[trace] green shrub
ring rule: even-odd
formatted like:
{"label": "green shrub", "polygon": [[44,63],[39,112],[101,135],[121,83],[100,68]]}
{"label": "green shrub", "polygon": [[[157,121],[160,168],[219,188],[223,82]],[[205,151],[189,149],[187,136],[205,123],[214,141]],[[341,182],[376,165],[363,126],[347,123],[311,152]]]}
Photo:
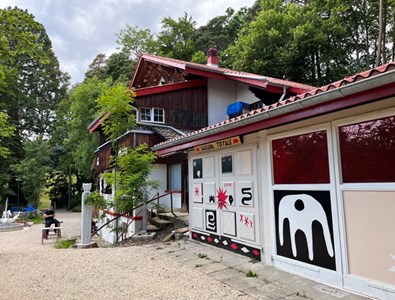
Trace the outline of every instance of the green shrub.
{"label": "green shrub", "polygon": [[68,239],[64,240],[60,240],[55,244],[55,248],[58,249],[65,249],[70,248],[75,244],[76,240],[74,239]]}
{"label": "green shrub", "polygon": [[247,277],[252,277],[250,278],[258,277],[257,273],[254,271],[249,270],[246,274]]}

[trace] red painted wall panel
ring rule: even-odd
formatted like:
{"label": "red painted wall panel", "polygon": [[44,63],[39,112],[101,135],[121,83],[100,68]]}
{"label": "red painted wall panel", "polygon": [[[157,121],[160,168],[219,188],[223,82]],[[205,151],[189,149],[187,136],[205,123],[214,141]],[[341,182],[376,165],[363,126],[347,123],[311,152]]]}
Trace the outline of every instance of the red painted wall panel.
{"label": "red painted wall panel", "polygon": [[339,128],[339,136],[342,176],[343,182],[348,183],[387,182],[395,182],[395,116],[379,119],[343,126]]}
{"label": "red painted wall panel", "polygon": [[274,184],[310,184],[329,183],[329,170],[328,157],[327,136],[326,131],[319,131],[278,139],[272,141],[273,168],[274,176]]}

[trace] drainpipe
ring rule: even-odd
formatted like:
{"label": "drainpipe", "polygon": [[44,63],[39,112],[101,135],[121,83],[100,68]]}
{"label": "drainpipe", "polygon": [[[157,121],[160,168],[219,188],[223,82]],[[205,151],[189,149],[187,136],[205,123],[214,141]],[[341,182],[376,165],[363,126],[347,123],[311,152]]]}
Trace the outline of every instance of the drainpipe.
{"label": "drainpipe", "polygon": [[287,87],[284,86],[283,89],[283,93],[278,101],[278,102],[282,101],[285,97],[286,95]]}

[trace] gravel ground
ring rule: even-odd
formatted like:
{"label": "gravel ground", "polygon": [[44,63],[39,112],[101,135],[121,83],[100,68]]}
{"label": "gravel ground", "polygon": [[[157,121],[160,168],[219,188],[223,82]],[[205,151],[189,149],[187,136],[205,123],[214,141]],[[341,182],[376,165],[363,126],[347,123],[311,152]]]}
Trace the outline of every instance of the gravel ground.
{"label": "gravel ground", "polygon": [[[92,249],[55,249],[53,246],[57,240],[53,239],[46,240],[41,246],[41,231],[42,225],[34,225],[20,231],[12,232],[0,232],[0,299],[42,299],[46,298],[59,299],[84,299],[88,298],[99,299],[241,299],[246,300],[251,298],[245,294],[222,283],[194,269],[189,268],[174,260],[148,248],[144,245],[129,247],[103,247]],[[64,221],[62,234],[64,238],[71,238],[80,236],[80,214],[57,210],[57,218]]]}

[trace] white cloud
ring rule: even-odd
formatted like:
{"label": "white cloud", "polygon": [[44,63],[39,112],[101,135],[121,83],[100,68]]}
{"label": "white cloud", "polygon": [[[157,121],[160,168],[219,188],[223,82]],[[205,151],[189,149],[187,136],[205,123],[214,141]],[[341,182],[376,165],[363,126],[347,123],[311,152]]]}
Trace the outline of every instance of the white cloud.
{"label": "white cloud", "polygon": [[81,81],[89,65],[98,53],[105,53],[107,56],[114,52],[117,46],[116,41],[116,36],[126,25],[137,26],[141,28],[150,28],[154,33],[160,30],[160,22],[163,18],[168,16],[174,19],[182,17],[185,11],[197,22],[199,26],[204,24],[210,19],[216,16],[225,14],[226,8],[231,7],[236,10],[243,6],[251,6],[256,0],[202,0],[198,1],[192,0],[177,1],[172,0],[49,0],[0,0],[0,8],[17,6],[28,11],[35,16],[36,20],[44,25],[52,42],[55,53],[59,60],[62,70],[68,72],[72,79],[72,83]]}

